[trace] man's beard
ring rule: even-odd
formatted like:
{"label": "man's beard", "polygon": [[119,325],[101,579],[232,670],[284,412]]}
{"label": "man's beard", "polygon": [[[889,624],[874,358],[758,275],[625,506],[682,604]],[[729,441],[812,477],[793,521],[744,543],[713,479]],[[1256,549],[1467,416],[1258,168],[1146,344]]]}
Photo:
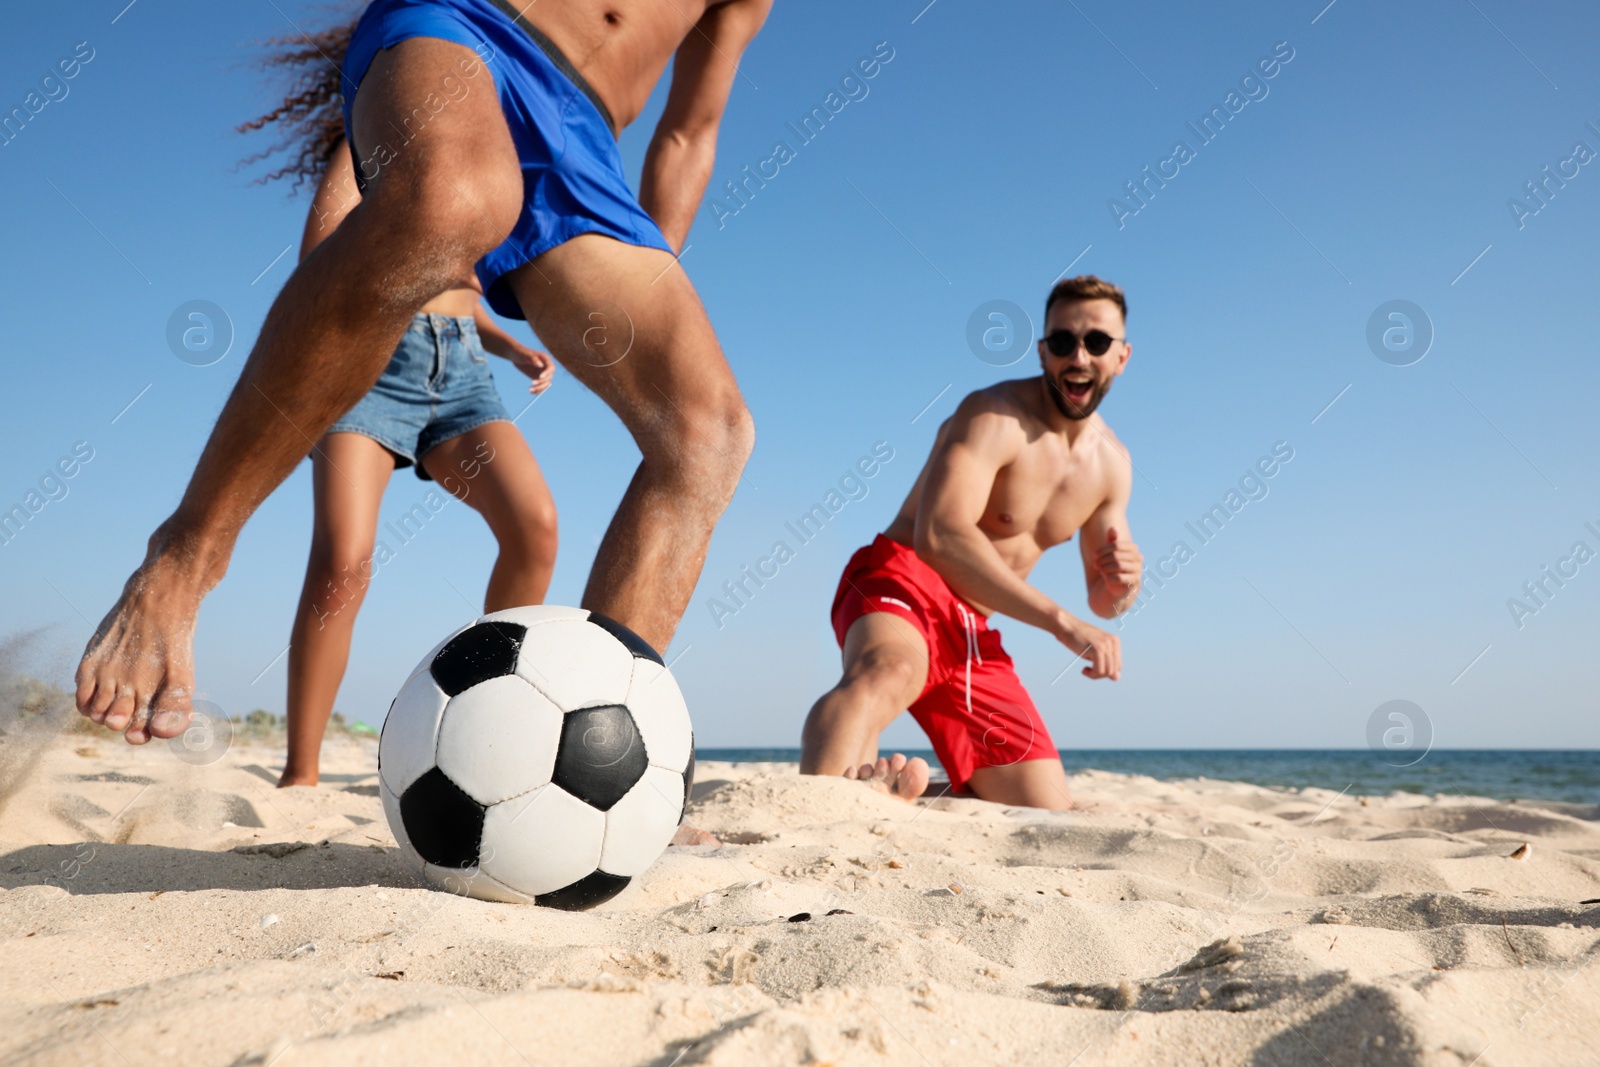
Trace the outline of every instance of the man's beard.
{"label": "man's beard", "polygon": [[1049,394],[1056,408],[1066,419],[1080,421],[1092,415],[1109,390],[1111,383],[1109,379],[1102,381],[1095,381],[1088,396],[1081,407],[1067,398],[1059,383],[1059,379],[1049,379]]}

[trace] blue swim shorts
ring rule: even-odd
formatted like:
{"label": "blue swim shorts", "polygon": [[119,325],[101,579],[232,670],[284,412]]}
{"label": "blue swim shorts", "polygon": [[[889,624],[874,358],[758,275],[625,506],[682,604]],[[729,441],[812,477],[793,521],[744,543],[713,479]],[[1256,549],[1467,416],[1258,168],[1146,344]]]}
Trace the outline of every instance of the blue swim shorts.
{"label": "blue swim shorts", "polygon": [[349,136],[360,184],[374,178],[387,160],[399,157],[411,135],[469,92],[479,91],[483,73],[490,73],[520,161],[524,183],[524,210],[509,237],[475,265],[489,304],[500,315],[519,319],[525,317],[502,276],[547,251],[583,233],[599,233],[633,245],[672,251],[654,220],[641,207],[626,180],[612,122],[600,98],[553,44],[503,0],[375,0],[366,10],[354,32],[344,61],[345,121],[348,136],[355,92],[378,52],[419,36],[447,40],[475,50],[483,64],[470,76],[464,68],[423,101],[385,145],[362,145]]}
{"label": "blue swim shorts", "polygon": [[416,315],[374,387],[329,429],[328,433],[357,433],[376,441],[395,456],[397,469],[414,465],[419,479],[432,480],[418,460],[436,445],[492,421],[510,421],[494,383],[473,319],[425,314]]}

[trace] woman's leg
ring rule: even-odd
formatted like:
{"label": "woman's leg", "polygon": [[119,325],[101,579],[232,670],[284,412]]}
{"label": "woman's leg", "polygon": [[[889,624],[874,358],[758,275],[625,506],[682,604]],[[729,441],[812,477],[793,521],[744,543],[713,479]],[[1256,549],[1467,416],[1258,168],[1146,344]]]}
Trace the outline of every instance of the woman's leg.
{"label": "woman's leg", "polygon": [[524,437],[511,422],[493,421],[433,446],[420,460],[430,475],[448,491],[483,514],[500,547],[485,598],[485,612],[542,603],[552,576],[558,541],[556,509],[546,481]]}
{"label": "woman's leg", "polygon": [[382,497],[395,466],[394,456],[374,440],[355,433],[334,433],[326,435],[313,459],[314,529],[305,581],[291,635],[288,668],[288,753],[280,786],[317,784],[321,742],[347,663],[355,617],[373,573],[371,559]]}

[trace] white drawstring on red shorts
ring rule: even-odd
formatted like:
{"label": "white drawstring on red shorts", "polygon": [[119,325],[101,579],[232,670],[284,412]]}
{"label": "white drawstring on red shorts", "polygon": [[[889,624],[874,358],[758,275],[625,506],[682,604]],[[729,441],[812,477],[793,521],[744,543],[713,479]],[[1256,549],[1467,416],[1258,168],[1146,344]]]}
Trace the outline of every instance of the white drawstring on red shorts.
{"label": "white drawstring on red shorts", "polygon": [[975,714],[972,706],[971,689],[971,679],[972,665],[974,658],[982,666],[983,660],[978,645],[976,621],[978,617],[975,612],[969,611],[963,604],[957,603],[957,608],[962,621],[966,643],[965,686],[965,697],[969,716]]}

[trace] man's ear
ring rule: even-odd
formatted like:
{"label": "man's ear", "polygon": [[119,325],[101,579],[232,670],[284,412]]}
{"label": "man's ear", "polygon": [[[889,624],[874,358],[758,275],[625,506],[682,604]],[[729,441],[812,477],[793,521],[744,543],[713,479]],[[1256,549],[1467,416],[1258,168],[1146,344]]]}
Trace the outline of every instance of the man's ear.
{"label": "man's ear", "polygon": [[1122,355],[1115,373],[1116,376],[1120,376],[1123,372],[1132,354],[1132,345],[1125,343]]}

